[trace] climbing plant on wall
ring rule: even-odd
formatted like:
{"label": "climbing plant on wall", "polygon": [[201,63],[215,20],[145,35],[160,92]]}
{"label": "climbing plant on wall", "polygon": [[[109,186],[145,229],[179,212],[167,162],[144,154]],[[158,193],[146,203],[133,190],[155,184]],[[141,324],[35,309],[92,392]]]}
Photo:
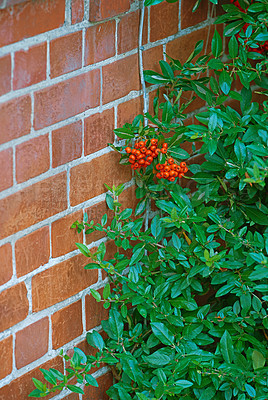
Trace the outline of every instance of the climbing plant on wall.
{"label": "climbing plant on wall", "polygon": [[[114,130],[121,143],[112,149],[121,153],[121,162],[135,174],[137,209],[122,209],[119,198],[125,186],[107,187],[106,203],[114,215],[110,223],[104,214],[99,225],[87,220],[74,222],[74,226],[89,235],[96,230],[104,232],[108,241],[114,242],[116,249],[111,260],[106,258],[106,241],[102,243],[94,254],[83,244],[76,245],[88,260],[86,270],[101,268],[110,277],[101,295],[92,289],[92,296],[109,311],[109,319],[101,322],[106,339],[98,330],[88,333],[87,342],[98,350],[95,355],[87,355],[75,347],[73,357],[62,355],[70,363],[64,374],[54,369],[43,372],[46,383],[34,379],[35,389],[29,396],[40,397],[65,389],[83,394],[82,385],[99,385],[91,373],[93,367],[106,362],[114,374],[114,384],[107,392],[112,400],[194,399],[205,400],[255,399],[264,400],[268,398],[268,373],[267,360],[268,320],[267,309],[268,275],[267,256],[268,248],[267,157],[268,141],[267,116],[268,102],[259,100],[267,96],[267,42],[268,3],[264,0],[250,2],[239,0],[223,6],[226,13],[218,18],[217,23],[226,22],[224,34],[227,45],[225,50],[221,36],[216,29],[211,44],[211,53],[203,55],[203,41],[199,41],[184,65],[177,59],[167,57],[167,61],[160,61],[161,72],[144,71],[146,83],[160,85],[160,93],[154,100],[154,113],[137,116],[132,123]],[[182,102],[185,92],[190,92],[205,102],[204,110],[196,115],[196,124],[184,124],[189,103]],[[162,1],[147,2],[148,6]],[[153,204],[153,211],[149,212],[149,207]]]}

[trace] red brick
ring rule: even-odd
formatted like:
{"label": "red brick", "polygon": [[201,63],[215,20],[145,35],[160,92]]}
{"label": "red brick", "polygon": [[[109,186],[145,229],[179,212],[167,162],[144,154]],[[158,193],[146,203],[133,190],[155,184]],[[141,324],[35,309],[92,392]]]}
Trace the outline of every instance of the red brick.
{"label": "red brick", "polygon": [[10,243],[8,243],[0,247],[0,258],[1,262],[0,275],[0,285],[2,285],[10,280],[13,274],[12,259],[12,248]]}
{"label": "red brick", "polygon": [[[138,47],[139,39],[139,32],[140,14],[140,10],[127,14],[121,17],[118,27],[118,50],[119,54],[126,52]],[[143,44],[147,43],[148,27],[148,20],[147,7],[145,10],[145,15],[143,29]]]}
{"label": "red brick", "polygon": [[196,2],[196,0],[182,0],[181,5],[181,29],[183,29],[196,25],[201,22],[207,19],[208,11],[208,2],[202,2],[196,12],[193,13],[192,10]]}
{"label": "red brick", "polygon": [[90,11],[89,20],[92,21],[100,21],[104,19],[112,17],[122,13],[128,11],[130,7],[130,0],[94,0],[90,5]]}
{"label": "red brick", "polygon": [[1,11],[0,16],[0,47],[19,41],[25,38],[34,36],[50,30],[55,29],[63,25],[65,17],[65,0],[46,0],[48,1],[39,0],[35,1],[25,1],[23,4],[15,6],[14,9],[10,8]]}
{"label": "red brick", "polygon": [[134,119],[138,114],[142,114],[143,112],[143,99],[140,95],[140,97],[135,98],[126,102],[119,104],[117,108],[117,123],[118,127],[122,127],[125,123],[132,123]]}
{"label": "red brick", "polygon": [[0,58],[0,69],[1,73],[0,78],[0,96],[10,91],[11,89],[11,57],[10,55],[6,55],[6,56]]}
{"label": "red brick", "polygon": [[79,400],[79,395],[74,393],[73,393],[69,395],[68,396],[63,398],[63,400]]}
{"label": "red brick", "polygon": [[97,270],[85,270],[84,266],[91,261],[82,255],[79,255],[58,264],[34,276],[32,280],[32,301],[33,313],[49,307],[70,297],[78,293],[98,281],[98,274]]}
{"label": "red brick", "polygon": [[12,148],[10,148],[0,152],[0,164],[1,168],[0,173],[0,191],[2,191],[12,186],[13,184],[13,152]]}
{"label": "red brick", "polygon": [[14,337],[10,336],[5,339],[1,341],[0,342],[0,363],[1,367],[0,372],[0,380],[11,373],[12,372],[13,354],[13,338]]}
{"label": "red brick", "polygon": [[52,253],[52,257],[58,257],[66,254],[77,249],[76,243],[83,242],[83,238],[82,233],[78,233],[77,229],[71,229],[71,225],[77,220],[81,222],[83,217],[82,211],[78,211],[62,218],[52,223],[51,228]]}
{"label": "red brick", "polygon": [[163,59],[163,47],[161,46],[157,46],[152,48],[151,48],[143,52],[143,66],[145,70],[152,70],[157,72],[162,73],[160,68],[159,61]]}
{"label": "red brick", "polygon": [[[104,214],[107,214],[108,218],[108,224],[110,223],[112,218],[113,218],[113,214],[111,210],[108,207],[105,201],[102,201],[90,207],[85,210],[88,216],[88,221],[89,221],[93,220],[95,224],[101,222],[101,219]],[[104,237],[104,233],[100,231],[96,231],[86,235],[86,241],[88,244],[98,240],[103,237]]]}
{"label": "red brick", "polygon": [[76,70],[82,67],[82,31],[80,31],[61,37],[55,39],[50,42],[50,72],[51,78]]}
{"label": "red brick", "polygon": [[100,113],[95,114],[85,119],[85,130],[84,134],[85,146],[85,155],[87,155],[95,152],[106,147],[107,147],[108,143],[113,143],[114,139],[114,132],[113,134],[114,126],[114,109],[110,109],[104,111]]}
{"label": "red brick", "polygon": [[155,42],[153,41],[163,39],[178,32],[178,26],[179,4],[178,2],[174,3],[168,3],[164,2],[162,3],[151,7],[150,14],[150,22],[151,26],[150,29],[150,41]]}
{"label": "red brick", "polygon": [[181,103],[186,103],[191,100],[193,101],[189,104],[189,106],[185,109],[184,113],[187,114],[191,112],[199,109],[204,106],[205,106],[206,102],[196,95],[195,94],[194,92],[188,91],[184,91],[181,97]]}
{"label": "red brick", "polygon": [[76,24],[77,23],[82,22],[84,15],[84,1],[82,0],[72,0],[72,5],[71,3],[72,9],[72,24]]}
{"label": "red brick", "polygon": [[46,79],[46,70],[47,48],[47,43],[43,43],[32,47],[27,50],[22,50],[15,53],[14,58],[14,71],[13,86],[14,90],[20,89],[37,83],[42,81]]}
{"label": "red brick", "polygon": [[52,343],[53,349],[56,349],[71,341],[79,336],[83,333],[82,320],[82,301],[80,300],[60,310],[53,314],[51,318],[52,324]]}
{"label": "red brick", "polygon": [[105,183],[110,186],[114,184],[117,185],[131,179],[131,168],[119,164],[119,158],[118,153],[112,152],[97,158],[96,158],[89,162],[73,167],[70,174],[70,201],[72,206],[78,204],[103,193],[106,191],[104,184]]}
{"label": "red brick", "polygon": [[76,122],[65,126],[53,131],[52,134],[52,164],[53,168],[54,168],[60,165],[65,164],[82,156],[82,121],[76,121]]}
{"label": "red brick", "polygon": [[18,369],[23,367],[27,365],[46,354],[48,350],[49,328],[49,320],[47,316],[21,330],[16,333],[15,348],[15,354],[16,366]]}
{"label": "red brick", "polygon": [[30,133],[31,125],[31,97],[27,95],[22,97],[14,99],[8,102],[3,103],[0,107],[0,144],[4,143],[27,134]]}
{"label": "red brick", "polygon": [[104,23],[89,27],[86,31],[85,38],[85,61],[86,65],[93,64],[107,59],[115,55],[115,28],[116,26],[115,21],[109,21]]}
{"label": "red brick", "polygon": [[24,282],[22,282],[10,288],[5,290],[0,293],[0,313],[1,317],[0,322],[0,330],[1,332],[15,325],[19,322],[25,319],[28,314],[29,305],[27,297],[27,290]]}
{"label": "red brick", "polygon": [[28,235],[23,237],[16,242],[15,246],[16,268],[17,276],[20,277],[31,272],[41,266],[47,263],[49,259],[50,253],[49,232],[49,228],[50,227],[46,226],[33,232]]}
{"label": "red brick", "polygon": [[67,208],[66,187],[66,172],[63,172],[26,188],[5,198],[0,201],[0,223],[1,229],[0,234],[0,238],[2,238],[13,234],[62,211]]}
{"label": "red brick", "polygon": [[100,102],[100,79],[99,70],[93,70],[83,74],[69,79],[39,91],[35,93],[35,110],[34,125],[35,129],[40,129],[85,111],[90,108],[98,106]]}
{"label": "red brick", "polygon": [[[35,389],[32,379],[33,377],[45,383],[43,375],[39,369],[42,368],[47,370],[50,368],[54,368],[62,372],[63,372],[63,362],[61,357],[57,357],[53,359],[38,367],[16,379],[11,381],[9,384],[1,388],[0,389],[0,400],[29,400],[28,394]],[[45,398],[49,399],[55,395],[55,393]]]}
{"label": "red brick", "polygon": [[138,56],[139,55],[135,54],[130,56],[112,63],[103,67],[103,104],[107,103],[119,98],[125,96],[133,90],[139,90],[140,88],[139,72],[138,63]]}
{"label": "red brick", "polygon": [[49,142],[48,135],[42,135],[44,136],[37,137],[26,142],[22,143],[16,147],[16,178],[18,183],[20,183],[39,175],[45,172],[49,169],[50,164],[49,147]]}
{"label": "red brick", "polygon": [[[103,302],[98,302],[90,295],[86,295],[85,300],[86,323],[86,330],[89,330],[100,325],[102,320],[104,320],[108,319],[109,314],[109,310],[105,309],[103,306]],[[102,290],[98,291],[102,294]]]}
{"label": "red brick", "polygon": [[113,382],[113,376],[111,372],[109,372],[104,375],[100,376],[97,380],[100,387],[96,387],[90,386],[84,388],[85,398],[92,399],[94,399],[109,400],[109,396],[105,392],[116,382]]}

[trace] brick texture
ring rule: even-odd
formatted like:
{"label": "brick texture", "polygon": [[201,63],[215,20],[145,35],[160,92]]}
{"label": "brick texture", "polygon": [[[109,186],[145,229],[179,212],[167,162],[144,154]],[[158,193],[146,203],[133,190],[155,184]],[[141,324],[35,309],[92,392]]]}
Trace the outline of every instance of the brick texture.
{"label": "brick texture", "polygon": [[143,113],[143,99],[142,97],[138,97],[123,103],[119,104],[117,110],[117,123],[118,127],[122,126],[126,123],[132,123],[133,119],[139,114]]}
{"label": "brick texture", "polygon": [[49,321],[47,317],[32,324],[21,330],[16,333],[15,348],[15,353],[16,367],[21,368],[27,365],[46,354],[48,347]]}
{"label": "brick texture", "polygon": [[[86,313],[86,329],[89,330],[95,327],[100,325],[102,320],[108,319],[109,314],[109,310],[107,310],[103,307],[103,303],[102,302],[98,302],[90,295],[86,295],[85,299]],[[102,291],[99,292],[102,294]]]}
{"label": "brick texture", "polygon": [[[96,282],[97,282],[98,276],[97,270],[86,270],[83,268],[90,260],[81,255],[76,256],[56,265],[34,276],[32,280],[32,306],[34,312],[47,308],[70,297]],[[65,276],[68,282],[64,279]]]}
{"label": "brick texture", "polygon": [[109,397],[106,393],[106,392],[114,382],[113,381],[113,377],[111,372],[104,374],[97,379],[99,386],[100,387],[96,387],[90,386],[86,387],[84,392],[85,394],[85,398],[94,399],[108,400],[110,398]]}
{"label": "brick texture", "polygon": [[2,191],[12,186],[13,184],[13,150],[10,148],[0,152],[0,167],[1,165],[0,174],[0,191]]}
{"label": "brick texture", "polygon": [[139,90],[140,86],[139,78],[138,59],[137,53],[121,60],[116,61],[103,67],[103,104],[107,103],[119,98],[125,96],[133,90]]}
{"label": "brick texture", "polygon": [[10,280],[13,274],[12,259],[12,248],[10,243],[8,243],[0,247],[0,285],[2,285]]}
{"label": "brick texture", "polygon": [[1,332],[13,326],[24,319],[25,319],[28,314],[28,310],[29,306],[27,296],[27,290],[24,281],[18,284],[8,289],[7,289],[0,293],[0,313],[1,317],[0,322],[0,330]]}
{"label": "brick texture", "polygon": [[24,51],[22,50],[15,53],[14,60],[14,73],[13,84],[14,90],[20,89],[37,83],[41,81],[46,79],[46,65],[47,51],[47,47],[46,42],[38,45],[34,46],[29,49]]}
{"label": "brick texture", "polygon": [[[43,380],[43,375],[38,368],[42,368],[48,370],[49,368],[53,368],[63,372],[63,363],[61,357],[57,357],[43,364],[29,372],[16,379],[12,380],[11,383],[1,388],[0,389],[0,400],[29,400],[28,394],[35,389],[32,379],[33,377],[40,380]],[[51,395],[45,398],[49,399],[54,396]]]}
{"label": "brick texture", "polygon": [[53,168],[54,168],[60,165],[65,164],[82,156],[82,122],[77,120],[77,122],[67,125],[52,132],[52,164]]}
{"label": "brick texture", "polygon": [[110,109],[104,111],[100,113],[95,114],[85,119],[85,131],[84,135],[85,145],[84,144],[85,151],[85,155],[93,153],[103,148],[107,147],[108,143],[113,143],[114,139],[114,132],[113,134],[114,126],[114,109]]}
{"label": "brick texture", "polygon": [[195,0],[182,0],[181,5],[181,29],[184,29],[202,22],[207,19],[208,9],[208,2],[201,2],[201,3],[197,11],[193,13],[192,9],[196,2]]}
{"label": "brick texture", "polygon": [[1,228],[0,237],[3,238],[28,227],[53,215],[65,209],[67,205],[66,192],[66,173],[62,173],[44,180],[0,200],[0,222]]}
{"label": "brick texture", "polygon": [[102,61],[111,57],[115,55],[115,32],[116,26],[115,21],[109,21],[104,23],[89,27],[86,31],[85,38],[85,64],[88,65],[96,63]]}
{"label": "brick texture", "polygon": [[0,97],[11,90],[11,56],[9,55],[6,56],[0,58],[0,72],[1,70],[0,79]]}
{"label": "brick texture", "polygon": [[[118,27],[118,52],[123,53],[134,49],[138,47],[138,43],[140,15],[140,11],[138,10],[136,11],[122,16],[119,22]],[[148,20],[147,7],[145,10],[145,15],[143,29],[143,44],[147,43],[148,27]]]}
{"label": "brick texture", "polygon": [[52,345],[54,349],[58,348],[69,342],[82,334],[83,330],[82,323],[82,304],[81,300],[80,300],[60,310],[53,314],[51,318],[52,324]]}
{"label": "brick texture", "polygon": [[143,59],[144,69],[147,70],[152,70],[157,72],[162,73],[160,68],[159,61],[163,59],[163,47],[161,46],[158,46],[151,48],[143,52]]}
{"label": "brick texture", "polygon": [[40,0],[33,1],[27,1],[14,7],[14,11],[11,7],[0,12],[0,45],[1,47],[28,37],[31,37],[59,27],[64,24],[65,14],[65,0],[48,0],[46,1]]}
{"label": "brick texture", "polygon": [[0,380],[7,376],[8,375],[12,372],[13,354],[13,338],[14,337],[10,336],[5,339],[1,341],[0,342],[0,364],[1,366],[0,371]]}
{"label": "brick texture", "polygon": [[0,144],[7,142],[11,140],[25,135],[30,133],[31,125],[31,99],[29,95],[25,95],[27,96],[20,97],[2,104],[0,104]]}
{"label": "brick texture", "polygon": [[72,4],[71,2],[72,8],[72,15],[71,13],[72,19],[72,24],[76,24],[77,23],[82,22],[84,15],[84,1],[82,0],[72,0]]}
{"label": "brick texture", "polygon": [[130,0],[93,0],[90,5],[90,21],[99,21],[115,16],[124,12],[128,11],[130,6]]}
{"label": "brick texture", "polygon": [[70,178],[70,199],[71,205],[75,205],[101,194],[106,191],[104,184],[105,183],[109,185],[122,183],[131,179],[131,169],[121,165],[118,165],[119,158],[116,153],[109,153],[91,161],[72,168]]}
{"label": "brick texture", "polygon": [[50,72],[51,78],[76,70],[82,67],[82,32],[80,31],[52,40],[50,43]]}
{"label": "brick texture", "polygon": [[34,125],[35,129],[39,129],[48,126],[72,116],[83,112],[90,108],[98,106],[100,99],[100,85],[99,70],[93,70],[81,75],[74,77],[42,90],[35,93],[35,111]]}
{"label": "brick texture", "polygon": [[16,179],[18,183],[20,183],[41,174],[45,172],[49,169],[50,163],[49,146],[49,142],[48,135],[44,135],[28,141],[21,144],[16,147]]}
{"label": "brick texture", "polygon": [[37,268],[47,263],[49,259],[50,254],[49,233],[49,228],[46,226],[28,235],[23,237],[16,242],[15,246],[16,268],[17,276],[20,277],[33,271]]}
{"label": "brick texture", "polygon": [[168,3],[164,2],[157,5],[151,7],[150,14],[151,27],[150,32],[150,40],[153,42],[164,38],[174,34],[178,31],[178,26],[179,6],[179,2],[173,3]]}
{"label": "brick texture", "polygon": [[73,213],[58,220],[52,223],[51,228],[52,253],[52,257],[58,257],[68,253],[77,249],[75,243],[83,242],[83,238],[82,233],[78,234],[77,229],[71,229],[71,225],[77,220],[81,222],[83,217],[82,211],[78,211]]}

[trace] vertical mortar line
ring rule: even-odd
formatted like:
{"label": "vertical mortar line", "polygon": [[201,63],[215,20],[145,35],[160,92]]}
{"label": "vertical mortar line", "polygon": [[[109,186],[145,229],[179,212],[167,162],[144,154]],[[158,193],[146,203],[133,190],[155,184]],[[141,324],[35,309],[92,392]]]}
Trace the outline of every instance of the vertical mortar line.
{"label": "vertical mortar line", "polygon": [[85,155],[84,142],[85,138],[84,140],[85,136],[85,119],[83,116],[81,120],[82,124],[82,157],[86,156]]}
{"label": "vertical mortar line", "polygon": [[50,80],[50,43],[48,39],[47,42],[47,66],[46,79],[49,80]]}
{"label": "vertical mortar line", "polygon": [[182,30],[181,29],[181,1],[183,0],[179,0],[179,11],[178,26],[178,31]]}
{"label": "vertical mortar line", "polygon": [[16,334],[14,334],[16,333],[12,334],[13,347],[12,356],[13,360],[12,361],[12,373],[15,373],[16,369],[17,371],[16,366],[15,352],[16,338]]}
{"label": "vertical mortar line", "polygon": [[165,62],[166,60],[166,44],[163,44],[163,58]]}
{"label": "vertical mortar line", "polygon": [[52,259],[52,222],[50,222],[49,225],[49,245],[50,249],[49,260]]}
{"label": "vertical mortar line", "polygon": [[32,289],[31,280],[32,278],[30,277],[28,278],[26,278],[25,281],[24,280],[27,290],[27,298],[29,302],[29,315],[33,314],[32,313]]}
{"label": "vertical mortar line", "polygon": [[66,188],[67,192],[67,208],[69,211],[70,207],[70,168],[68,164],[67,167],[67,190]]}
{"label": "vertical mortar line", "polygon": [[84,293],[81,299],[82,303],[82,320],[83,334],[86,334],[86,319],[85,304],[85,295]]}
{"label": "vertical mortar line", "polygon": [[147,43],[150,43],[150,11],[151,7],[149,7],[151,6],[147,7]]}
{"label": "vertical mortar line", "polygon": [[13,156],[12,160],[13,166],[12,164],[13,172],[13,185],[16,185],[17,181],[16,180],[16,145],[14,145],[12,146],[13,150]]}
{"label": "vertical mortar line", "polygon": [[118,53],[118,26],[120,21],[121,20],[117,19],[114,21],[116,22],[115,37],[115,54],[117,57]]}
{"label": "vertical mortar line", "polygon": [[34,126],[33,128],[34,124],[34,93],[32,92],[30,93],[31,99],[31,134],[34,130]]}
{"label": "vertical mortar line", "polygon": [[102,67],[100,67],[100,106],[101,110],[99,111],[102,111],[102,107],[103,103],[102,104],[103,90],[103,80]]}
{"label": "vertical mortar line", "polygon": [[86,28],[83,28],[82,31],[82,69],[85,65],[85,38]]}
{"label": "vertical mortar line", "polygon": [[13,50],[11,53],[11,91],[13,91],[13,87],[14,73],[14,67],[15,63],[14,56],[15,56]]}
{"label": "vertical mortar line", "polygon": [[12,278],[17,277],[16,274],[16,264],[15,249],[15,240],[13,239],[11,244],[12,250],[12,264],[13,274]]}
{"label": "vertical mortar line", "polygon": [[89,0],[84,0],[84,19],[85,21],[89,21],[89,9],[90,5],[89,4]]}
{"label": "vertical mortar line", "polygon": [[48,136],[49,140],[49,152],[50,160],[50,164],[49,168],[52,169],[52,163],[53,159],[52,161],[53,156],[52,151],[52,130],[49,130]]}
{"label": "vertical mortar line", "polygon": [[65,25],[70,25],[71,23],[71,0],[65,0]]}
{"label": "vertical mortar line", "polygon": [[48,353],[50,354],[52,351],[52,327],[51,314],[48,316],[49,320],[49,332],[48,347]]}
{"label": "vertical mortar line", "polygon": [[115,129],[119,127],[117,125],[118,121],[117,115],[118,109],[118,105],[115,105],[114,108],[114,127]]}

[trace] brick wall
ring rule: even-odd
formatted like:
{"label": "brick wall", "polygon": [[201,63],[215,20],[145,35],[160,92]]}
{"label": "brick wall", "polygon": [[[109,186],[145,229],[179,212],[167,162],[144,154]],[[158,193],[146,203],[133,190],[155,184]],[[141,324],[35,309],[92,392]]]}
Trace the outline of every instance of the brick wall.
{"label": "brick wall", "polygon": [[[58,357],[59,349],[66,351],[78,345],[88,352],[85,341],[85,332],[99,325],[106,314],[90,295],[90,288],[101,289],[106,282],[100,272],[82,269],[87,262],[76,249],[75,242],[86,242],[86,237],[69,228],[73,221],[82,219],[83,211],[97,222],[106,210],[104,182],[108,184],[126,182],[128,187],[123,196],[123,204],[133,204],[134,192],[129,169],[118,165],[118,156],[106,146],[114,140],[113,129],[129,121],[143,109],[138,60],[138,30],[140,14],[138,0],[36,0],[32,1],[4,0],[0,4],[0,22],[0,240],[0,400],[25,400],[33,388],[31,377],[40,377],[39,368],[62,368],[62,360]],[[167,54],[184,60],[190,53],[195,42],[212,34],[211,20],[206,0],[196,14],[190,13],[195,0],[181,0],[172,4],[163,3],[146,10],[143,34],[143,60],[145,69],[158,68],[158,61]],[[88,388],[84,399],[100,400],[111,381],[111,375],[103,368],[95,372],[101,388]],[[64,393],[55,398],[73,400],[82,399],[81,395]],[[88,246],[95,247],[104,239],[96,234]],[[153,92],[155,86],[148,86],[147,96]]]}

